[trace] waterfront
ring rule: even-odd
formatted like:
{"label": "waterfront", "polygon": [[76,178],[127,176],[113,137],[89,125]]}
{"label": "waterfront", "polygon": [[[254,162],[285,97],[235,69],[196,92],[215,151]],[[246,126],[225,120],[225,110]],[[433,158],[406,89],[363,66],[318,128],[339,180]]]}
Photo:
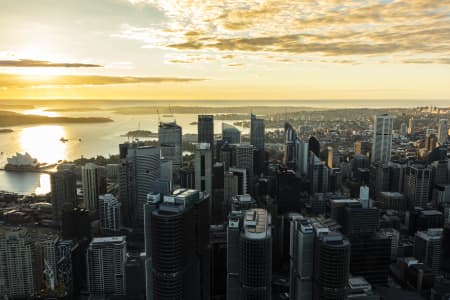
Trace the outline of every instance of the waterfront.
{"label": "waterfront", "polygon": [[[122,115],[103,110],[101,111],[91,111],[75,113],[71,112],[58,113],[67,116],[106,116],[112,118],[114,122],[95,124],[36,125],[11,127],[13,132],[0,135],[0,166],[5,166],[8,157],[12,156],[17,152],[23,153],[27,152],[40,162],[52,164],[62,161],[72,161],[81,157],[94,157],[98,155],[106,156],[118,154],[118,145],[129,139],[123,135],[129,131],[139,129],[157,132],[159,121],[157,115]],[[26,172],[12,172],[0,171],[0,190],[24,194],[44,194],[50,191],[49,174]],[[197,125],[191,123],[197,120],[197,114],[174,114],[173,117],[165,117],[161,116],[161,120],[166,122],[175,120],[183,129],[183,134],[197,134]],[[42,109],[33,109],[33,113],[53,116],[57,113]],[[215,121],[215,133],[221,132],[221,122],[234,122],[232,121]],[[241,128],[244,133],[249,129]],[[61,142],[61,137],[68,140]]]}
{"label": "waterfront", "polygon": [[[170,118],[162,113],[159,119],[157,114],[146,114],[142,113],[128,114],[114,113],[124,107],[151,107],[172,105],[185,106],[204,106],[217,107],[217,113],[221,114],[220,107],[235,106],[240,106],[243,102],[235,101],[184,101],[112,101],[86,101],[84,109],[80,108],[80,102],[73,101],[59,102],[48,101],[44,104],[31,101],[23,101],[28,104],[35,104],[33,109],[24,110],[14,109],[15,112],[48,116],[85,117],[104,117],[111,118],[114,122],[95,124],[52,124],[30,125],[10,127],[14,132],[0,134],[0,167],[5,164],[7,158],[18,152],[28,152],[40,162],[52,164],[61,161],[71,161],[82,157],[107,156],[118,153],[118,144],[128,140],[123,135],[129,131],[140,129],[157,133],[159,120],[167,122],[175,120],[183,129],[183,134],[197,134],[197,114],[190,113],[182,114],[174,114]],[[0,171],[0,190],[4,190],[24,194],[36,193],[38,194],[50,192],[49,176],[45,174],[33,173],[17,173]],[[365,101],[319,101],[262,101],[257,105],[268,106],[294,106],[327,108],[359,107],[363,106],[374,107],[388,107],[394,105],[399,106],[399,102],[382,101],[378,103]],[[239,120],[229,120],[225,121],[215,120],[215,133],[220,133],[222,122],[232,123]],[[449,106],[449,101],[426,102],[421,101],[422,105],[430,105]],[[416,106],[420,103],[415,101],[408,101],[405,106]],[[239,127],[243,134],[248,133],[248,128]],[[8,101],[0,101],[0,105],[4,104],[8,105]],[[61,138],[68,139],[64,143]]]}

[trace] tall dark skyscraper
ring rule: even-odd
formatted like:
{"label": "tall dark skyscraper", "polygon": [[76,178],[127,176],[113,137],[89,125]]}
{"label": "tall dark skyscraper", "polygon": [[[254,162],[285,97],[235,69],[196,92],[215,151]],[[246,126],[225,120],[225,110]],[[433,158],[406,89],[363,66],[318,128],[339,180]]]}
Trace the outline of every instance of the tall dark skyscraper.
{"label": "tall dark skyscraper", "polygon": [[147,289],[147,299],[161,300],[166,299],[209,299],[209,257],[208,253],[209,227],[209,204],[208,195],[195,190],[180,189],[175,191],[171,196],[166,196],[161,199],[155,194],[145,206],[145,230]]}
{"label": "tall dark skyscraper", "polygon": [[251,114],[250,129],[250,144],[254,146],[256,150],[262,150],[264,149],[265,137],[265,126],[264,119],[260,118],[257,118],[255,114]]}
{"label": "tall dark skyscraper", "polygon": [[312,194],[319,193],[327,193],[328,189],[329,170],[325,164],[312,152],[310,152],[309,159],[308,176],[310,183],[310,191]]}
{"label": "tall dark skyscraper", "polygon": [[62,217],[63,207],[65,203],[69,203],[76,207],[77,201],[77,197],[76,176],[73,172],[69,171],[57,171],[59,172],[52,173],[50,177],[51,181],[51,188],[52,192],[51,196],[53,212],[54,224],[61,227],[62,221]]}
{"label": "tall dark skyscraper", "polygon": [[209,143],[211,148],[211,152],[214,156],[214,116],[212,115],[198,115],[198,140],[197,138],[198,143]]}
{"label": "tall dark skyscraper", "polygon": [[227,299],[271,299],[272,252],[271,217],[265,209],[250,209],[242,212],[234,212],[230,217],[227,232],[228,251],[227,254]]}

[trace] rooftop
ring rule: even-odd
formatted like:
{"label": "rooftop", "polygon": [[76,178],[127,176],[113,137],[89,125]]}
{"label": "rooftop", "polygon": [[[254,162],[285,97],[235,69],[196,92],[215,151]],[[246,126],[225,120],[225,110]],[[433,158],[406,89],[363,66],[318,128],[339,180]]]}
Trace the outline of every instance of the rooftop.
{"label": "rooftop", "polygon": [[97,237],[92,239],[91,244],[95,244],[110,243],[121,243],[126,241],[126,237],[124,236],[112,236],[108,237]]}
{"label": "rooftop", "polygon": [[265,238],[270,236],[271,232],[269,227],[271,222],[270,220],[270,216],[266,210],[258,208],[256,209],[251,209],[246,211],[244,219],[244,229],[246,237],[252,239],[260,239]]}

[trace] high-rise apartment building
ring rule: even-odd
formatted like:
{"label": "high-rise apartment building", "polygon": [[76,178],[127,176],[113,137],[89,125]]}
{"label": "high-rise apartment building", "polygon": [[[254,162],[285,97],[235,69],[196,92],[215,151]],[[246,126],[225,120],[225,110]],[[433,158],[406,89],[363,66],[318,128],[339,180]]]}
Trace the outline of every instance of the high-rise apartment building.
{"label": "high-rise apartment building", "polygon": [[24,228],[10,230],[0,229],[0,295],[12,298],[32,298],[36,293],[40,285],[37,275],[37,262],[35,245],[29,235],[28,231]]}
{"label": "high-rise apartment building", "polygon": [[112,237],[102,237],[94,238],[89,245],[86,255],[87,265],[87,272],[88,290],[91,295],[110,296],[122,296],[126,295],[126,276],[125,269],[127,244],[124,236],[116,236]]}

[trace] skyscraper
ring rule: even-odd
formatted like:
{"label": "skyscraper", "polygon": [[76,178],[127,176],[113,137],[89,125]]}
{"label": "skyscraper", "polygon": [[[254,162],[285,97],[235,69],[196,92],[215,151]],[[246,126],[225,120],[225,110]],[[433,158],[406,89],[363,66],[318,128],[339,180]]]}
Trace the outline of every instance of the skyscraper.
{"label": "skyscraper", "polygon": [[253,161],[254,163],[254,146],[249,144],[238,144],[235,148],[235,156],[236,158],[235,163],[235,167],[248,170],[247,171],[247,175],[251,178],[253,176],[254,172],[253,168],[254,166]]}
{"label": "skyscraper", "polygon": [[26,229],[22,228],[9,231],[0,228],[0,295],[15,298],[29,298],[33,297],[39,288],[39,284],[37,274],[37,265],[35,244],[31,239]]}
{"label": "skyscraper", "polygon": [[214,116],[212,115],[198,115],[198,143],[208,143],[210,146],[211,152],[213,156],[214,154]]}
{"label": "skyscraper", "polygon": [[89,293],[92,295],[113,296],[121,296],[126,295],[126,276],[125,272],[126,254],[126,239],[122,236],[117,236],[115,237],[102,237],[94,238],[89,245],[86,256],[87,262],[87,276]]}
{"label": "skyscraper", "polygon": [[88,163],[81,168],[82,181],[83,201],[83,205],[88,211],[93,212],[97,211],[98,205],[98,178],[97,165],[92,163]]}
{"label": "skyscraper", "polygon": [[249,193],[248,182],[248,176],[247,169],[243,168],[229,168],[229,172],[233,173],[234,176],[237,177],[238,183],[238,194],[241,195]]}
{"label": "skyscraper", "polygon": [[347,287],[349,275],[350,257],[350,243],[343,235],[337,232],[324,232],[317,234],[315,242],[314,257],[314,271],[313,275],[314,279],[314,290],[313,299],[318,300],[342,300],[347,299]]}
{"label": "skyscraper", "polygon": [[172,161],[173,166],[173,170],[176,174],[182,165],[182,128],[174,122],[166,123],[160,122],[158,129],[158,140],[160,145],[161,153],[161,158]]}
{"label": "skyscraper", "polygon": [[222,123],[222,140],[230,144],[239,144],[241,141],[241,133],[239,130],[239,129],[232,125],[226,123]]}
{"label": "skyscraper", "polygon": [[447,144],[448,134],[448,119],[442,119],[439,121],[438,134],[438,141],[440,145],[442,145]]}
{"label": "skyscraper", "polygon": [[251,114],[250,129],[250,144],[254,146],[256,150],[263,150],[264,148],[265,134],[265,126],[264,119],[258,118],[253,114]]}
{"label": "skyscraper", "polygon": [[413,165],[407,169],[405,193],[408,198],[410,207],[425,207],[429,201],[430,195],[430,191],[432,176],[432,172],[431,168],[420,165]]}
{"label": "skyscraper", "polygon": [[298,139],[296,142],[297,157],[296,162],[297,160],[297,172],[302,176],[306,176],[308,173],[308,161],[309,149],[308,151],[309,146],[308,141]]}
{"label": "skyscraper", "polygon": [[116,232],[120,230],[121,222],[121,203],[111,194],[105,194],[99,196],[99,205],[100,225],[101,229],[108,232]]}
{"label": "skyscraper", "polygon": [[390,161],[391,157],[392,139],[392,134],[394,118],[392,115],[385,114],[375,116],[374,126],[372,150],[371,154],[371,158],[372,162],[383,161],[381,162]]}
{"label": "skyscraper", "polygon": [[180,189],[175,191],[172,196],[166,196],[162,199],[156,195],[152,195],[145,209],[145,230],[147,289],[147,299],[159,300],[164,299],[209,299],[209,276],[208,243],[209,238],[208,195],[195,190]]}
{"label": "skyscraper", "polygon": [[297,134],[295,130],[290,123],[286,122],[285,121],[284,128],[284,152],[283,163],[286,165],[290,164],[295,166],[297,161],[296,149],[297,135]]}
{"label": "skyscraper", "polygon": [[271,217],[265,209],[250,209],[242,213],[236,212],[230,216],[227,232],[227,243],[228,247],[227,256],[227,299],[271,299],[272,251]]}
{"label": "skyscraper", "polygon": [[233,197],[237,195],[238,195],[238,177],[234,175],[234,173],[233,172],[225,171],[224,174],[224,202],[225,208],[224,215],[227,216],[230,209],[231,202]]}
{"label": "skyscraper", "polygon": [[51,185],[51,197],[53,212],[53,216],[55,225],[61,226],[62,222],[62,214],[64,203],[70,203],[75,207],[77,203],[77,196],[76,177],[74,173],[69,171],[58,171],[50,175]]}
{"label": "skyscraper", "polygon": [[159,148],[153,147],[138,146],[137,144],[130,144],[128,149],[126,158],[122,160],[120,172],[120,201],[123,207],[123,215],[124,225],[131,226],[142,225],[144,221],[143,206],[147,199],[147,195],[152,191],[156,183],[160,177],[160,152]]}
{"label": "skyscraper", "polygon": [[290,277],[290,299],[295,300],[311,300],[313,295],[312,283],[314,252],[314,233],[312,225],[306,220],[305,221],[302,217],[291,220],[290,241],[290,262],[291,266]]}
{"label": "skyscraper", "polygon": [[420,231],[416,232],[415,237],[414,256],[421,262],[425,264],[432,269],[434,273],[438,274],[441,268],[442,262],[442,252],[443,228],[433,228],[426,231]]}
{"label": "skyscraper", "polygon": [[197,190],[204,192],[207,192],[210,196],[212,192],[212,155],[211,148],[210,144],[206,143],[200,143],[196,145],[195,160],[194,164],[195,166],[195,185]]}
{"label": "skyscraper", "polygon": [[317,193],[324,193],[328,192],[328,168],[323,163],[316,155],[311,152],[309,156],[309,160],[308,175],[310,182],[310,186],[311,190],[310,191],[312,194]]}

